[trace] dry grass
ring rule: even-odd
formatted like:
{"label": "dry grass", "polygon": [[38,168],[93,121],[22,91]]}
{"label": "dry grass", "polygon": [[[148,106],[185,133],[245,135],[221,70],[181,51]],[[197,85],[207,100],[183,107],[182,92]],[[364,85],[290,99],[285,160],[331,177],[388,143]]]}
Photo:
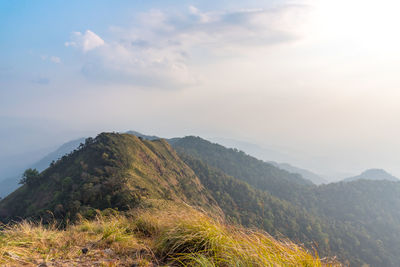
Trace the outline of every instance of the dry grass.
{"label": "dry grass", "polygon": [[[103,216],[99,214],[95,220],[83,220],[62,230],[55,225],[46,226],[25,221],[4,227],[0,233],[0,266],[14,266],[18,265],[35,266],[45,261],[48,266],[131,266],[135,263],[139,266],[167,265],[171,266],[324,266],[318,258],[312,255],[302,248],[288,241],[277,241],[264,232],[239,228],[226,225],[220,220],[212,219],[201,212],[188,207],[169,205],[161,207],[132,211],[128,214]],[[81,248],[87,248],[88,252],[84,254]]]}

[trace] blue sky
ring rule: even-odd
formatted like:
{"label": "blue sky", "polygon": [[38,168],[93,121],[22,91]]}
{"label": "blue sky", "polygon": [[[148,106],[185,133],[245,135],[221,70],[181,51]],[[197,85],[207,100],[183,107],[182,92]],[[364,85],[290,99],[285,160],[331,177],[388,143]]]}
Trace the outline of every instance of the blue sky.
{"label": "blue sky", "polygon": [[206,137],[223,137],[239,139],[295,152],[296,164],[322,173],[345,172],[356,173],[370,167],[383,167],[400,176],[396,160],[400,146],[397,136],[400,132],[398,120],[400,92],[399,87],[400,38],[397,33],[399,4],[393,0],[384,0],[379,4],[373,0],[335,1],[313,0],[238,1],[21,1],[2,0],[0,4],[0,121],[1,129],[0,154],[42,150],[83,135],[93,135],[101,131],[114,131],[135,130],[167,137],[194,134]]}

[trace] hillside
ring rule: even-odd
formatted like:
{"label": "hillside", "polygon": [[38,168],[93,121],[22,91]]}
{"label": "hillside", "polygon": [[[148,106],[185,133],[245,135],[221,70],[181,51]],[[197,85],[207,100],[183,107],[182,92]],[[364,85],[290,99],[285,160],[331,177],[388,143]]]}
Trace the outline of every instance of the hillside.
{"label": "hillside", "polygon": [[304,178],[311,181],[316,185],[329,183],[328,181],[319,175],[312,172],[308,170],[294,166],[284,162],[291,162],[296,161],[295,158],[284,152],[279,152],[273,149],[267,149],[261,146],[251,143],[236,140],[227,138],[211,138],[210,141],[217,143],[225,147],[230,148],[235,148],[244,152],[254,157],[265,161],[283,170],[293,173],[299,174]]}
{"label": "hillside", "polygon": [[93,213],[93,209],[117,208],[121,210],[125,210],[138,204],[141,199],[151,198],[168,199],[185,202],[207,208],[212,208],[214,202],[195,175],[193,171],[184,164],[170,147],[166,141],[160,140],[153,141],[141,140],[133,135],[123,134],[101,134],[94,139],[87,139],[86,143],[77,150],[62,158],[36,177],[32,177],[27,183],[0,202],[0,217],[6,220],[21,217],[49,216],[48,209],[55,216],[65,220],[74,219],[77,212],[89,215]]}
{"label": "hillside", "polygon": [[[20,186],[18,183],[20,179],[23,172],[23,167],[28,168],[36,169],[39,171],[43,171],[49,166],[52,161],[56,161],[63,156],[69,153],[78,147],[80,144],[85,142],[85,138],[74,139],[63,144],[54,151],[51,152],[33,164],[27,164],[19,169],[14,171],[13,175],[9,175],[7,178],[0,180],[0,198],[3,198],[15,190]],[[127,133],[147,140],[155,140],[160,138],[156,136],[145,135],[140,133],[136,131],[129,131],[125,133]]]}
{"label": "hillside", "polygon": [[301,243],[310,249],[315,249],[315,244],[318,244],[318,252],[322,255],[329,255],[328,235],[324,231],[323,223],[318,217],[314,216],[284,200],[279,199],[267,192],[258,190],[252,187],[248,184],[234,177],[230,176],[215,168],[209,166],[199,160],[180,153],[179,156],[183,159],[186,164],[192,168],[204,186],[210,193],[223,211],[228,221],[248,227],[256,227],[264,230],[276,237],[280,237],[285,236],[296,242]]}
{"label": "hillside", "polygon": [[279,198],[290,201],[295,201],[299,194],[306,194],[309,189],[314,187],[311,181],[305,179],[298,174],[294,174],[278,168],[269,163],[257,159],[248,155],[243,152],[236,149],[229,149],[217,144],[212,143],[199,137],[190,136],[187,137],[170,140],[171,144],[178,152],[182,152],[200,160],[207,164],[220,170],[227,174],[243,181],[258,189],[266,191]]}
{"label": "hillside", "polygon": [[268,161],[270,162],[267,162],[279,168],[287,171],[292,173],[296,173],[299,174],[304,178],[311,181],[312,182],[317,185],[323,184],[327,184],[328,182],[327,180],[320,176],[308,170],[301,168],[293,166],[287,163],[280,163]]}
{"label": "hillside", "polygon": [[[314,232],[311,238],[317,242],[321,256],[328,252],[323,248],[329,248],[330,253],[339,257],[343,262],[347,262],[352,266],[361,266],[366,263],[372,266],[399,266],[400,258],[397,253],[400,237],[393,233],[399,233],[400,220],[396,217],[397,211],[400,206],[400,193],[397,189],[398,183],[379,181],[372,183],[361,181],[349,183],[341,183],[316,186],[305,185],[296,180],[296,176],[287,176],[287,172],[268,172],[269,166],[237,150],[225,148],[221,146],[196,137],[187,137],[180,139],[174,139],[172,143],[180,154],[187,154],[192,157],[200,159],[218,170],[234,177],[276,197],[280,200],[285,200],[295,210],[299,213],[306,215],[308,219],[318,222],[312,229],[319,229],[319,232]],[[283,233],[290,236],[290,227],[286,225]],[[292,213],[287,219],[296,221]],[[303,228],[296,228],[303,233],[307,233]],[[323,242],[320,237],[326,237]],[[252,208],[253,213],[258,209]],[[190,166],[195,170],[195,166]],[[198,177],[202,177],[198,172]]]}
{"label": "hillside", "polygon": [[316,188],[313,194],[314,199],[302,205],[307,206],[308,210],[322,217],[326,218],[330,225],[336,229],[335,236],[331,241],[331,248],[339,253],[350,252],[355,258],[355,255],[372,266],[399,266],[400,262],[400,258],[398,252],[400,249],[400,209],[400,182],[359,180],[351,182],[343,182],[325,185]]}
{"label": "hillside", "polygon": [[342,181],[347,182],[349,182],[363,179],[366,180],[377,180],[384,181],[382,180],[391,181],[400,181],[398,178],[390,174],[384,170],[382,169],[369,169],[356,176],[347,178]]}

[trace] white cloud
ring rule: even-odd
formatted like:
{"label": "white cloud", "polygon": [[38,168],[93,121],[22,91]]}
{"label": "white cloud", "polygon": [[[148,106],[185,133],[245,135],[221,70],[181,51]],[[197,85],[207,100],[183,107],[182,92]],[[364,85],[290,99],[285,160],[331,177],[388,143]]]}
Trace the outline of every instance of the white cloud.
{"label": "white cloud", "polygon": [[84,52],[87,52],[94,49],[104,45],[105,43],[103,39],[93,32],[89,30],[88,30],[83,34],[80,32],[73,32],[71,38],[72,40],[68,42],[64,42],[66,47],[72,46],[70,47],[76,47],[80,49]]}
{"label": "white cloud", "polygon": [[61,63],[61,58],[56,56],[41,55],[40,58],[44,61],[50,60],[49,61],[57,64]]}
{"label": "white cloud", "polygon": [[[107,43],[96,34],[89,30],[84,33],[76,32],[72,33],[71,40],[65,43],[65,46],[78,48],[85,54],[82,71],[90,79],[106,81],[161,88],[180,88],[194,85],[199,83],[201,75],[195,72],[192,66],[198,64],[198,61],[214,61],[216,56],[223,54],[238,55],[245,54],[249,48],[256,46],[267,47],[277,44],[292,42],[300,37],[296,30],[303,11],[306,7],[297,5],[287,5],[279,8],[269,9],[247,9],[221,12],[203,12],[193,6],[189,7],[187,12],[176,14],[155,10],[139,15],[135,27],[124,29],[113,27],[110,33],[111,37]],[[89,55],[85,53],[94,49]],[[199,54],[203,55],[199,58]]]}
{"label": "white cloud", "polygon": [[59,64],[57,63],[61,63],[61,59],[60,58],[55,56],[51,56],[50,59],[51,62]]}

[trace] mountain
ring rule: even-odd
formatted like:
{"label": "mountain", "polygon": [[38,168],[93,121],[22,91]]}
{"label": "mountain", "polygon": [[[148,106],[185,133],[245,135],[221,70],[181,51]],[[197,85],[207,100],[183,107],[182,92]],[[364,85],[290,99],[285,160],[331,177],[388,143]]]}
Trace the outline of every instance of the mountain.
{"label": "mountain", "polygon": [[[79,145],[86,140],[83,138],[70,141],[62,145],[54,151],[48,154],[43,158],[38,161],[32,165],[27,165],[23,167],[28,168],[37,169],[38,171],[42,171],[49,167],[51,162],[56,160],[76,149]],[[0,181],[0,198],[3,198],[12,192],[19,187],[18,183],[21,177],[23,170],[19,175],[15,174],[10,177]]]}
{"label": "mountain", "polygon": [[[400,183],[386,180],[381,181],[365,180],[362,179],[351,182],[342,182],[329,184],[320,186],[314,189],[310,195],[307,203],[301,203],[306,206],[308,211],[325,218],[331,228],[335,229],[334,234],[330,238],[330,246],[333,251],[337,251],[337,254],[348,253],[354,258],[358,258],[372,266],[400,266],[400,260],[398,252],[400,250]],[[350,265],[361,266],[361,262]]]}
{"label": "mountain", "polygon": [[180,138],[170,141],[172,145],[178,152],[182,152],[191,156],[199,159],[208,165],[217,168],[227,174],[243,181],[260,190],[266,191],[279,198],[290,201],[295,201],[298,194],[305,194],[311,188],[315,186],[311,181],[305,179],[298,174],[294,174],[278,168],[269,163],[259,160],[236,149],[229,149],[215,143],[212,143],[199,137],[189,136],[188,137]]}
{"label": "mountain", "polygon": [[94,139],[88,139],[78,149],[63,157],[41,173],[28,174],[25,184],[0,202],[0,219],[5,222],[22,218],[40,218],[45,222],[54,218],[67,222],[76,220],[79,214],[85,217],[92,217],[96,209],[104,210],[110,208],[122,211],[140,206],[148,200],[166,200],[198,207],[213,216],[225,217],[228,222],[267,230],[276,237],[288,237],[313,249],[313,241],[321,242],[320,250],[326,254],[327,247],[322,244],[325,236],[320,230],[322,222],[303,211],[299,210],[291,204],[268,193],[253,188],[248,184],[207,165],[198,159],[182,154],[178,155],[166,141],[161,139],[151,141],[128,134],[110,134],[102,133]]}
{"label": "mountain", "polygon": [[40,174],[29,176],[25,184],[0,202],[0,217],[6,221],[20,217],[45,217],[50,214],[46,211],[51,211],[53,215],[64,220],[75,219],[77,213],[90,214],[95,209],[116,208],[120,210],[125,210],[138,204],[142,198],[169,199],[184,202],[209,209],[214,208],[215,202],[203,187],[193,171],[182,162],[166,141],[162,140],[151,141],[141,140],[135,136],[127,134],[100,134],[94,139],[88,137],[80,149],[64,156]]}
{"label": "mountain", "polygon": [[218,214],[224,214],[229,221],[251,227],[256,226],[277,235],[282,234],[297,241],[311,245],[314,240],[323,240],[323,235],[316,230],[320,228],[318,220],[297,209],[289,203],[270,194],[253,188],[246,183],[228,175],[217,169],[208,166],[200,160],[181,154],[177,154],[165,140],[145,140],[129,134],[101,134],[94,139],[89,139],[78,149],[63,157],[41,173],[33,176],[27,183],[0,202],[0,217],[7,221],[21,217],[45,217],[51,214],[64,220],[74,219],[77,213],[90,214],[95,209],[117,208],[122,210],[139,205],[143,199],[163,199],[187,203]]}
{"label": "mountain", "polygon": [[296,161],[296,157],[289,152],[282,148],[266,147],[261,146],[253,143],[242,141],[237,140],[229,138],[225,138],[217,137],[219,138],[214,138],[208,139],[212,142],[217,143],[225,147],[230,148],[241,150],[250,155],[259,159],[266,161],[287,162],[291,162]]}
{"label": "mountain", "polygon": [[[316,174],[310,171],[301,168],[295,167],[289,164],[285,163],[277,163],[273,161],[267,161],[267,163],[271,164],[278,168],[289,172],[294,174],[298,174],[307,180],[312,182],[317,185],[327,183],[327,180]],[[255,155],[260,153],[258,152],[254,152],[260,150],[258,146],[253,144],[229,139],[217,138],[219,139],[214,139],[218,145],[222,143],[226,145],[224,146],[232,147],[233,151],[239,147],[245,147],[244,151],[253,151]],[[127,134],[132,134],[139,137],[150,140],[154,140],[159,139],[159,137],[146,135],[140,133],[135,131],[128,131]],[[170,138],[172,139],[165,139],[173,145],[183,138]],[[272,154],[277,155],[280,153],[270,150],[261,151],[270,151]],[[276,157],[271,157],[274,158]]]}
{"label": "mountain", "polygon": [[362,179],[367,180],[379,180],[396,181],[400,181],[398,178],[386,172],[385,170],[381,169],[369,169],[356,176],[347,178],[342,181],[347,182],[349,182],[358,180]]}
{"label": "mountain", "polygon": [[283,170],[248,155],[236,149],[230,149],[194,136],[166,140],[160,139],[149,140],[143,137],[139,138],[131,134],[102,133],[94,139],[88,138],[84,143],[67,155],[63,156],[40,173],[30,170],[25,173],[25,184],[0,202],[0,220],[6,222],[23,218],[40,219],[45,223],[57,218],[62,226],[84,219],[91,220],[99,213],[113,210],[125,214],[132,209],[141,208],[149,212],[164,202],[182,207],[190,207],[227,224],[262,229],[277,238],[289,238],[323,257],[335,256],[347,266],[399,266],[400,234],[400,182],[359,180],[317,186],[300,176]]}
{"label": "mountain", "polygon": [[267,192],[259,190],[240,180],[226,174],[220,170],[212,167],[199,160],[180,152],[179,155],[188,166],[192,168],[202,183],[208,190],[223,211],[226,217],[229,221],[243,225],[247,227],[256,227],[264,230],[276,237],[285,236],[295,241],[306,245],[309,249],[313,249],[315,242],[319,244],[319,252],[323,255],[328,255],[329,249],[325,242],[326,236],[323,227],[323,222],[318,218],[284,200],[278,198]]}
{"label": "mountain", "polygon": [[[38,171],[42,171],[48,167],[52,161],[55,161],[65,155],[76,149],[79,145],[85,141],[85,138],[80,138],[78,139],[72,140],[63,144],[54,151],[48,154],[33,164],[26,163],[26,160],[23,160],[17,164],[19,167],[15,168],[11,171],[12,175],[8,175],[7,178],[0,180],[0,198],[3,198],[12,192],[19,187],[18,183],[24,170],[28,168],[37,169]],[[128,131],[127,134],[131,134],[144,139],[151,140],[161,139],[157,136],[145,135],[136,131]],[[19,160],[14,159],[13,162],[18,162]],[[15,170],[18,169],[18,171]]]}
{"label": "mountain", "polygon": [[[337,255],[341,261],[351,266],[361,266],[365,264],[372,266],[399,266],[400,258],[396,251],[400,250],[400,236],[396,235],[399,231],[400,219],[395,210],[400,210],[400,183],[380,181],[370,182],[363,180],[347,183],[339,183],[315,186],[306,182],[300,177],[279,169],[267,163],[258,160],[236,149],[229,149],[197,137],[174,138],[172,145],[183,159],[185,154],[202,161],[208,166],[248,184],[252,187],[269,194],[278,199],[288,206],[298,214],[302,214],[309,220],[314,220],[317,225],[307,227],[318,231],[313,233],[311,239],[316,241],[320,255]],[[305,233],[305,228],[298,226],[296,216],[286,210],[285,212],[288,216],[283,230],[286,236],[293,235],[287,227],[292,224],[292,219],[297,231]],[[216,190],[222,194],[229,191],[229,187]],[[257,226],[269,230],[267,222],[264,226]],[[188,163],[191,168],[196,171],[196,167]],[[260,215],[260,216],[268,221],[268,216]],[[269,205],[274,206],[273,201],[269,201]],[[254,211],[258,210],[253,206],[250,210]],[[202,177],[201,173],[196,172],[197,176]],[[238,213],[249,214],[242,210]],[[275,209],[272,214],[278,214]],[[249,218],[255,216],[250,213]],[[271,227],[277,227],[277,223]],[[218,196],[214,196],[218,200]],[[230,204],[234,206],[238,204]]]}
{"label": "mountain", "polygon": [[311,181],[312,182],[317,185],[324,184],[328,183],[328,181],[320,176],[312,172],[305,169],[299,168],[291,165],[287,163],[279,163],[271,161],[267,162],[279,168],[287,171],[291,173],[299,174],[304,178]]}
{"label": "mountain", "polygon": [[[280,149],[266,148],[252,143],[240,141],[232,139],[224,138],[212,138],[211,141],[215,142],[229,148],[235,148],[243,151],[248,154],[252,156],[270,163],[279,168],[288,171],[288,172],[300,174],[302,177],[311,181],[317,185],[321,184],[328,183],[328,181],[319,175],[312,172],[308,170],[296,167],[286,162],[297,162],[298,160],[292,155],[284,149]],[[282,162],[284,163],[277,163]]]}

